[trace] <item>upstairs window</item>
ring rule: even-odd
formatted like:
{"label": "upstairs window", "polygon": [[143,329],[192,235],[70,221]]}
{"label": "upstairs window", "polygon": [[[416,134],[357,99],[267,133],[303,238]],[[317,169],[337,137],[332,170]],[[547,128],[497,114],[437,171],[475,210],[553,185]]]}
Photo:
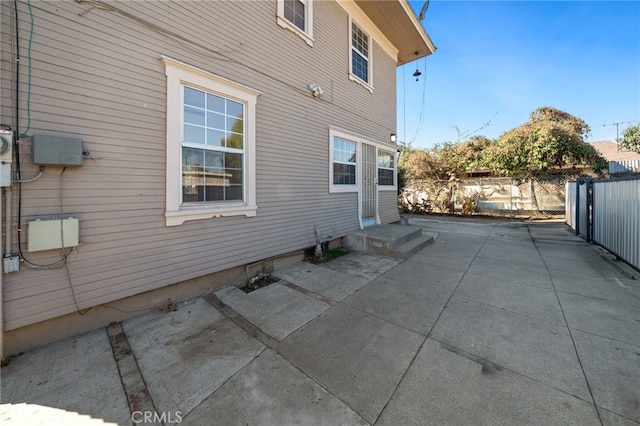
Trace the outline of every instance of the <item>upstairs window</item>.
{"label": "upstairs window", "polygon": [[370,78],[370,38],[355,22],[351,22],[351,56],[350,60],[351,68],[351,75],[369,86],[371,85]]}
{"label": "upstairs window", "polygon": [[289,22],[293,24],[297,27],[303,32],[306,30],[305,25],[305,0],[283,0],[284,8],[284,16]]}
{"label": "upstairs window", "polygon": [[313,14],[312,4],[313,0],[277,0],[277,22],[281,27],[286,28],[292,31],[302,38],[309,46],[313,46],[312,18]]}

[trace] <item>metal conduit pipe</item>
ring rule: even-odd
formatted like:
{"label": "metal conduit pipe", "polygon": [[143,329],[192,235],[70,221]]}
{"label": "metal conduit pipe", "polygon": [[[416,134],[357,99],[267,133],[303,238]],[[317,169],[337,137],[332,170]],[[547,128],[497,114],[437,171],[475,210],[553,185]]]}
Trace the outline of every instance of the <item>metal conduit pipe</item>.
{"label": "metal conduit pipe", "polygon": [[4,254],[9,254],[12,250],[12,194],[11,187],[5,187],[5,204],[6,208],[5,215],[5,249]]}
{"label": "metal conduit pipe", "polygon": [[[4,301],[3,294],[3,278],[4,272],[2,267],[0,267],[0,363],[4,365],[4,314],[3,305]],[[2,222],[2,204],[3,194],[0,194],[0,225]],[[4,254],[2,251],[2,232],[0,232],[0,258],[2,258]],[[7,234],[11,231],[7,228]]]}

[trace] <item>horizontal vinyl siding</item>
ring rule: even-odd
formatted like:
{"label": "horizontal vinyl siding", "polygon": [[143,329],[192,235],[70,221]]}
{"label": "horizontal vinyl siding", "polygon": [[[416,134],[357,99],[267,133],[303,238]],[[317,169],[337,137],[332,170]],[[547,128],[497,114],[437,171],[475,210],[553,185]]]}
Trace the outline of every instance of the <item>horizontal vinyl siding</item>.
{"label": "horizontal vinyl siding", "polygon": [[[35,23],[32,49],[31,134],[55,134],[82,138],[89,154],[82,167],[47,167],[41,179],[22,185],[22,246],[28,261],[45,265],[61,258],[57,250],[26,253],[27,221],[59,215],[80,217],[80,247],[68,257],[68,269],[39,270],[25,269],[5,276],[5,325],[8,330],[76,311],[70,285],[81,309],[314,245],[316,226],[324,239],[337,238],[358,227],[357,193],[329,194],[329,127],[337,127],[384,144],[395,130],[395,63],[373,41],[374,93],[348,79],[349,37],[347,14],[333,1],[314,1],[314,48],[310,48],[299,36],[275,24],[276,2],[110,2],[113,6],[149,22],[152,28],[113,11],[94,8],[83,2],[32,2]],[[213,218],[172,227],[165,227],[166,81],[160,55],[165,55],[260,91],[256,113],[257,216]],[[380,191],[380,217],[385,222],[397,220],[396,197],[388,197],[393,191]],[[20,1],[21,50],[27,45],[29,19],[25,3]],[[22,151],[23,176],[34,176],[39,168],[32,164],[27,140]],[[26,68],[22,67],[20,116],[26,117]],[[10,120],[5,75],[3,67],[2,121]],[[325,92],[318,100],[310,95],[307,84],[317,82]],[[154,25],[179,34],[187,42],[157,31]],[[3,24],[3,58],[10,49]],[[2,3],[3,23],[11,9]],[[13,228],[14,252],[18,235]],[[18,197],[14,189],[14,215]]]}
{"label": "horizontal vinyl siding", "polygon": [[390,223],[395,222],[400,220],[397,199],[397,192],[394,190],[387,190],[383,191],[379,191],[379,215],[381,223]]}

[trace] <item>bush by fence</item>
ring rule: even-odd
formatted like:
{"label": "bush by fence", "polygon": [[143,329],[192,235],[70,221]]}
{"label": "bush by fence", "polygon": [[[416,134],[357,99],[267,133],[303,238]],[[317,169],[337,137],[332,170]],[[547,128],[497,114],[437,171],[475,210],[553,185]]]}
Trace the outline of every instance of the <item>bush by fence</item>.
{"label": "bush by fence", "polygon": [[399,196],[399,206],[403,212],[416,213],[508,214],[531,214],[538,213],[550,215],[565,215],[565,183],[570,180],[575,180],[577,176],[565,175],[551,175],[547,177],[473,177],[462,179],[453,178],[449,180],[416,180],[407,182]]}

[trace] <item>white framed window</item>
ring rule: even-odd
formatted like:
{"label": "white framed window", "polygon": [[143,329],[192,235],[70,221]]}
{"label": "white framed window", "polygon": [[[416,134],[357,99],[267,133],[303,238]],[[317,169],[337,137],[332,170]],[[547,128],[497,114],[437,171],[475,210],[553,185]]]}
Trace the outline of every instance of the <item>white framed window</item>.
{"label": "white framed window", "polygon": [[313,36],[313,0],[277,0],[277,21],[278,25],[292,31],[303,39],[309,46],[313,46],[314,41]]}
{"label": "white framed window", "polygon": [[372,79],[371,40],[368,34],[363,31],[361,27],[357,25],[354,21],[350,19],[350,69],[349,78],[361,84],[371,91],[373,90]]}
{"label": "white framed window", "polygon": [[167,79],[167,145],[166,168],[166,226],[180,225],[186,221],[233,215],[255,216],[257,208],[255,190],[255,111],[259,92],[247,87],[167,57],[163,57]]}
{"label": "white framed window", "polygon": [[372,141],[336,128],[329,128],[329,193],[348,192],[358,192],[360,188],[362,151],[362,144],[376,146],[377,185],[379,190],[397,190],[397,152],[387,144]]}
{"label": "white framed window", "polygon": [[381,189],[396,189],[396,179],[395,156],[395,152],[385,150],[378,148],[377,152],[378,184]]}
{"label": "white framed window", "polygon": [[334,130],[330,130],[330,171],[329,175],[330,187],[330,192],[357,192],[358,188],[358,142],[353,136]]}

